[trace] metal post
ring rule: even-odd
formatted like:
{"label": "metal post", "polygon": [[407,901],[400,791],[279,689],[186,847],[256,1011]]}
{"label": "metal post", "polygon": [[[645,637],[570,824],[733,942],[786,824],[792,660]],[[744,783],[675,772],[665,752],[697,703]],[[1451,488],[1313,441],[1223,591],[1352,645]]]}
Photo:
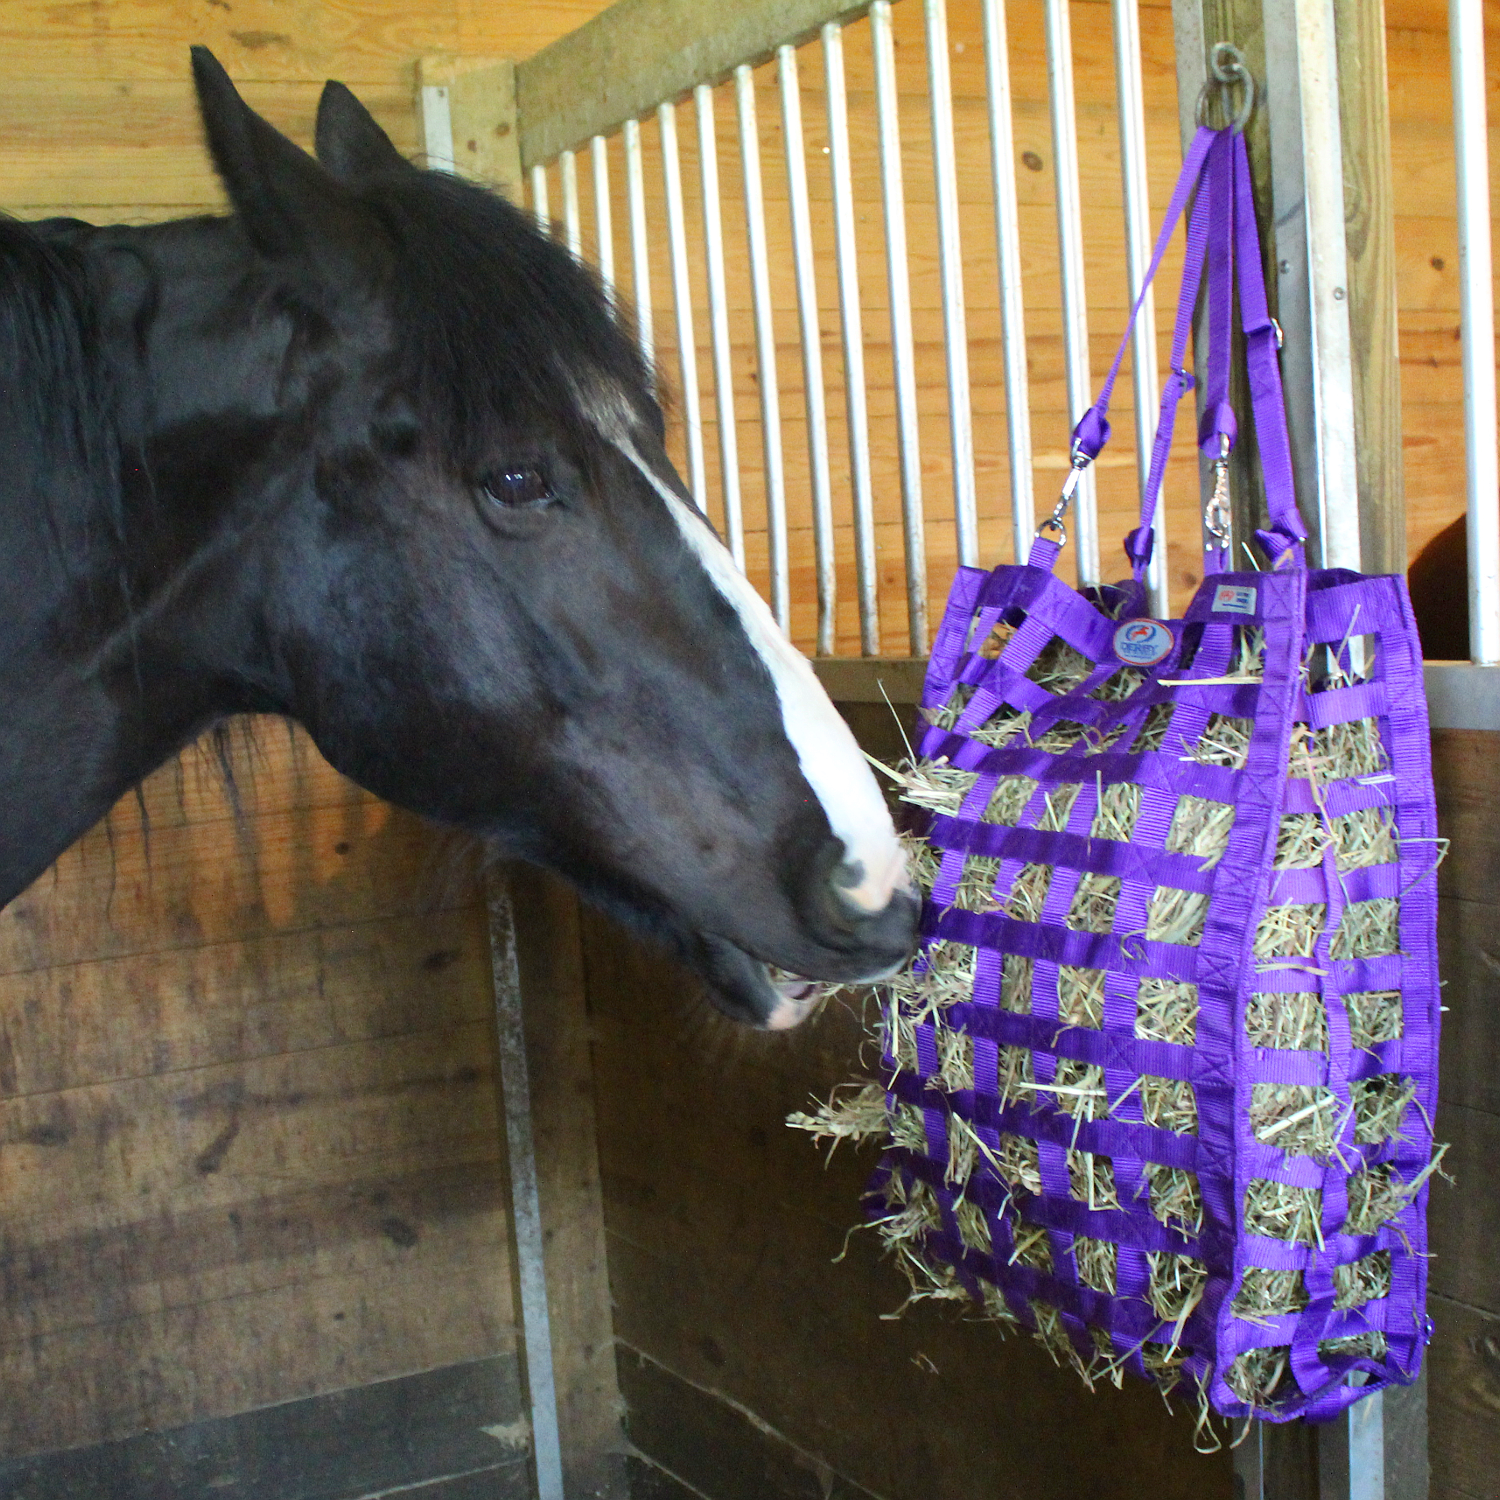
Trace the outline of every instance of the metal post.
{"label": "metal post", "polygon": [[601,279],[611,299],[615,298],[615,278],[613,244],[612,209],[608,171],[608,150],[606,138],[597,134],[591,140],[591,154],[594,195],[598,267]]}
{"label": "metal post", "polygon": [[648,367],[654,367],[654,347],[642,147],[639,121],[632,119],[624,123],[623,137],[626,162],[628,215],[638,344]]}
{"label": "metal post", "polygon": [[698,508],[706,513],[706,487],[701,408],[687,248],[684,201],[676,125],[676,106],[665,102],[657,110],[663,164],[670,261],[678,341],[681,394],[683,407],[689,490]]}

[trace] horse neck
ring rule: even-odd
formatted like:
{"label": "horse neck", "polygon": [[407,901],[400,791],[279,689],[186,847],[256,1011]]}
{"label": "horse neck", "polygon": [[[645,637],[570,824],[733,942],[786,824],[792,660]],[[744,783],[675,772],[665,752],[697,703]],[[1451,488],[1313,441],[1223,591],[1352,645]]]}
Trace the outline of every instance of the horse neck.
{"label": "horse neck", "polygon": [[[98,308],[98,356],[111,370],[100,389],[128,384],[106,446],[117,471],[93,467],[80,455],[66,465],[41,452],[34,433],[7,430],[23,420],[29,403],[6,401],[3,385],[38,378],[21,365],[0,378],[0,442],[5,450],[40,454],[36,463],[0,473],[0,615],[7,649],[0,656],[0,699],[6,714],[0,741],[0,906],[21,890],[134,785],[216,717],[242,706],[274,706],[237,702],[221,668],[249,627],[233,615],[233,600],[215,596],[215,566],[223,570],[228,549],[218,495],[200,473],[185,475],[169,429],[183,399],[209,402],[221,373],[205,361],[194,391],[190,352],[176,358],[156,325],[185,313],[172,261],[202,265],[217,254],[214,230],[178,232],[105,231],[85,242],[102,298],[118,291],[120,254],[139,255],[125,292],[138,303],[142,286],[153,292],[144,362],[135,347],[141,323]],[[206,614],[212,602],[218,662],[206,660]]]}

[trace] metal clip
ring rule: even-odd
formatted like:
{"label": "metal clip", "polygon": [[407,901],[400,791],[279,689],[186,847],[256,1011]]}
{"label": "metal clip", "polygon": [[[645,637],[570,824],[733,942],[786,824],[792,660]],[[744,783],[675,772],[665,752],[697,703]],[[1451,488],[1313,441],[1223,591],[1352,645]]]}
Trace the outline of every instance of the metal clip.
{"label": "metal clip", "polygon": [[1227,434],[1220,433],[1220,457],[1213,461],[1214,485],[1211,497],[1204,513],[1204,529],[1214,545],[1205,544],[1205,551],[1223,550],[1230,545],[1230,528],[1232,521],[1229,480],[1229,464],[1230,442]]}
{"label": "metal clip", "polygon": [[1063,484],[1058,502],[1048,517],[1041,521],[1034,534],[1038,538],[1049,532],[1053,534],[1057,545],[1061,547],[1067,544],[1067,532],[1064,519],[1084,470],[1090,465],[1091,458],[1074,445],[1071,456],[1071,469]]}
{"label": "metal clip", "polygon": [[[1195,112],[1198,126],[1208,126],[1210,102],[1216,96],[1224,124],[1236,134],[1243,132],[1254,110],[1256,98],[1254,78],[1244,64],[1243,54],[1233,44],[1221,42],[1214,45],[1209,54],[1209,75],[1200,91]],[[1243,88],[1243,95],[1238,112],[1233,110],[1233,91],[1236,86]]]}

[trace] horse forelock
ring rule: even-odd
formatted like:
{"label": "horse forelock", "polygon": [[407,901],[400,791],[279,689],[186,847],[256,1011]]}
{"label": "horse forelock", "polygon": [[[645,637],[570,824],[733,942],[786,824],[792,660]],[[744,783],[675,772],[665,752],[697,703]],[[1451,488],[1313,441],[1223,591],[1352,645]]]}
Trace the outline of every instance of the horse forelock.
{"label": "horse forelock", "polygon": [[384,224],[396,250],[390,293],[404,382],[421,407],[420,418],[440,434],[451,457],[461,465],[492,459],[495,437],[551,428],[584,455],[597,434],[582,392],[599,389],[632,392],[632,407],[649,409],[649,372],[634,342],[624,332],[596,275],[536,227],[531,217],[491,192],[438,172],[402,172],[375,179],[360,194]]}

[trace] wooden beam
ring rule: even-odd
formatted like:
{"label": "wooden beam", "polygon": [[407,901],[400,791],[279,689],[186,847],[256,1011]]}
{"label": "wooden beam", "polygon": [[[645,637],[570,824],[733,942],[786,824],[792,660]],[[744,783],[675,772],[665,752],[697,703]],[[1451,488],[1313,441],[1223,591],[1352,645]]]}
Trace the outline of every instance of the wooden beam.
{"label": "wooden beam", "polygon": [[778,44],[802,42],[830,21],[862,14],[868,5],[839,0],[619,0],[597,17],[517,66],[516,78],[522,169],[550,162],[562,150],[579,146],[596,134],[604,134],[703,83],[718,83],[742,63],[756,64],[769,58]]}

